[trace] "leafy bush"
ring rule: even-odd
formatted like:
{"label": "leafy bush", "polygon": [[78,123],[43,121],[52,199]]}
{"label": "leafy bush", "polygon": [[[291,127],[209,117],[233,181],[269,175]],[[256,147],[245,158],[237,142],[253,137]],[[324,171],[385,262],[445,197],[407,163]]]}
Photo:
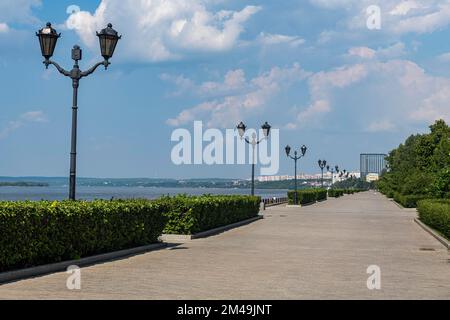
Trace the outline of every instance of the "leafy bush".
{"label": "leafy bush", "polygon": [[331,189],[329,190],[328,191],[328,196],[331,197],[337,198],[343,196],[344,194],[344,190],[340,189]]}
{"label": "leafy bush", "polygon": [[450,198],[450,165],[449,165],[441,170],[436,174],[436,178],[432,187],[433,192],[437,197],[442,198]]}
{"label": "leafy bush", "polygon": [[389,197],[396,197],[400,203],[410,203],[406,206],[415,206],[413,198],[402,199],[403,196],[415,195],[419,199],[424,197],[433,198],[445,198],[450,196],[450,127],[446,124],[444,120],[439,120],[430,126],[430,133],[413,135],[397,148],[391,151],[387,159],[390,169],[382,173],[381,178],[377,183],[378,190]]}
{"label": "leafy bush", "polygon": [[315,200],[319,201],[322,201],[327,200],[328,193],[326,189],[318,189],[317,191],[316,189],[317,199]]}
{"label": "leafy bush", "polygon": [[166,222],[166,218],[162,213],[168,211],[164,203],[152,202],[144,200],[130,200],[118,201],[98,201],[88,202],[78,201],[50,202],[46,201],[38,202],[0,202],[0,272],[16,268],[22,268],[80,258],[86,256],[119,250],[154,243],[162,232]]}
{"label": "leafy bush", "polygon": [[180,234],[189,235],[219,227],[256,217],[260,210],[261,198],[248,196],[210,196],[208,195],[200,197],[178,196],[172,198],[166,197],[156,201],[169,209],[165,214],[168,220],[163,232],[169,234]]}
{"label": "leafy bush", "polygon": [[[301,190],[297,191],[297,196],[298,204],[300,205],[304,205],[314,203],[317,201],[327,200],[327,191],[322,189],[311,189],[309,190]],[[295,201],[294,196],[295,198],[295,191],[290,191],[288,192],[289,204],[293,205]]]}
{"label": "leafy bush", "polygon": [[450,239],[450,200],[423,200],[418,202],[418,207],[419,217],[421,221],[438,231],[448,239]]}
{"label": "leafy bush", "polygon": [[355,190],[362,190],[366,191],[374,188],[374,184],[370,182],[365,181],[365,180],[360,178],[350,177],[351,178],[343,179],[345,180],[335,182],[332,186],[333,189]]}
{"label": "leafy bush", "polygon": [[393,199],[395,195],[395,192],[391,189],[389,190],[384,193],[388,198]]}
{"label": "leafy bush", "polygon": [[395,193],[394,198],[395,201],[400,204],[404,207],[407,208],[415,208],[417,207],[417,203],[421,200],[427,199],[431,198],[429,196],[421,195],[403,195],[399,193]]}

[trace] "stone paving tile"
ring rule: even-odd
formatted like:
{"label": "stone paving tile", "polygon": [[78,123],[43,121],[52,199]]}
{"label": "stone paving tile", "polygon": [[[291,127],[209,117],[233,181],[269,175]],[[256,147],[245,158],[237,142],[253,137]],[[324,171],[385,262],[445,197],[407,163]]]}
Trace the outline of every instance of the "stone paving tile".
{"label": "stone paving tile", "polygon": [[[265,213],[265,219],[240,228],[228,231],[213,237],[191,241],[181,245],[120,260],[82,268],[82,290],[70,292],[66,287],[67,274],[59,273],[0,286],[0,299],[450,299],[450,258],[447,249],[413,222],[415,211],[402,209],[384,197],[373,192],[368,192],[331,200],[302,208],[271,207]],[[367,289],[367,268],[371,265],[378,265],[381,269],[382,289],[373,291]],[[421,247],[435,251],[420,251]]]}

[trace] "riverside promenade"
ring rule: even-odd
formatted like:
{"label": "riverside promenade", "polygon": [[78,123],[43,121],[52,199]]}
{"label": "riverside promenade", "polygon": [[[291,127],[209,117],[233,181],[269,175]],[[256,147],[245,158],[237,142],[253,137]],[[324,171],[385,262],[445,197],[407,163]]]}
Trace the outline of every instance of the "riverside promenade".
{"label": "riverside promenade", "polygon": [[[212,237],[190,241],[163,249],[123,259],[81,268],[81,290],[69,291],[66,286],[67,273],[59,273],[7,284],[0,286],[0,299],[450,299],[450,257],[447,249],[414,222],[415,210],[399,208],[395,203],[374,192],[367,192],[336,199],[301,208],[272,207],[264,212],[265,219]],[[381,273],[381,290],[368,290],[367,285],[367,268],[373,265],[379,266]]]}

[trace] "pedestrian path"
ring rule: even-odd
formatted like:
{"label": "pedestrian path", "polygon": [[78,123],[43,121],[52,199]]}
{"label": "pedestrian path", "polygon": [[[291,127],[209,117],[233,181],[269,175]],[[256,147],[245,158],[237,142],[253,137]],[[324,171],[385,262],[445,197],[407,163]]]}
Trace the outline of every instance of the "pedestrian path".
{"label": "pedestrian path", "polygon": [[[237,299],[450,299],[450,258],[447,249],[414,222],[416,214],[414,210],[401,209],[393,202],[374,192],[368,192],[331,200],[302,208],[271,207],[265,212],[265,219],[209,238],[195,240],[161,250],[81,269],[81,290],[71,291],[66,288],[67,273],[59,273],[0,286],[0,299]],[[368,266],[378,266],[381,273],[381,290],[368,290]]]}

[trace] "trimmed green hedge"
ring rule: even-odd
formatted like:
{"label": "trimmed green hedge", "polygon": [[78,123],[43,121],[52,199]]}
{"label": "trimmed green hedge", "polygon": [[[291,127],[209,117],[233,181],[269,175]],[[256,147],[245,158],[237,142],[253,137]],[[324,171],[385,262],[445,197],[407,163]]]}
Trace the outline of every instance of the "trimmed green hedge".
{"label": "trimmed green hedge", "polygon": [[329,190],[328,191],[328,196],[331,197],[337,198],[343,196],[344,194],[344,190],[340,189],[331,189]]}
{"label": "trimmed green hedge", "polygon": [[204,196],[198,197],[178,196],[173,198],[167,197],[152,201],[146,200],[123,200],[105,201],[101,200],[89,202],[80,201],[46,202],[0,202],[0,272],[50,263],[63,261],[155,243],[162,233],[183,234],[193,234],[258,216],[261,201],[260,197],[238,196]]}
{"label": "trimmed green hedge", "polygon": [[438,231],[448,239],[450,240],[450,200],[423,200],[418,202],[418,207],[419,217],[421,221]]}
{"label": "trimmed green hedge", "polygon": [[166,223],[166,217],[162,214],[168,210],[164,203],[152,202],[143,200],[90,201],[89,202],[77,201],[50,202],[46,201],[38,202],[0,202],[0,271],[29,267],[43,264],[75,259],[87,256],[156,243]]}
{"label": "trimmed green hedge", "polygon": [[170,209],[165,214],[168,220],[163,233],[172,234],[180,234],[189,235],[219,227],[234,223],[255,217],[259,214],[261,201],[261,197],[241,196],[210,196],[206,195],[201,197],[177,196],[172,198],[168,197],[156,201],[162,203]]}
{"label": "trimmed green hedge", "polygon": [[[300,205],[304,205],[314,203],[318,201],[322,201],[327,199],[327,190],[321,189],[311,189],[309,190],[301,190],[297,191],[297,197],[299,206]],[[288,194],[289,204],[293,206],[294,202],[295,191],[289,191]]]}
{"label": "trimmed green hedge", "polygon": [[317,191],[316,189],[317,199],[315,200],[319,201],[322,201],[327,200],[328,194],[327,190],[325,189],[318,189]]}
{"label": "trimmed green hedge", "polygon": [[402,195],[399,193],[395,193],[394,196],[394,200],[401,205],[406,208],[415,208],[417,207],[417,203],[422,200],[428,199],[430,198],[429,196],[419,195]]}

